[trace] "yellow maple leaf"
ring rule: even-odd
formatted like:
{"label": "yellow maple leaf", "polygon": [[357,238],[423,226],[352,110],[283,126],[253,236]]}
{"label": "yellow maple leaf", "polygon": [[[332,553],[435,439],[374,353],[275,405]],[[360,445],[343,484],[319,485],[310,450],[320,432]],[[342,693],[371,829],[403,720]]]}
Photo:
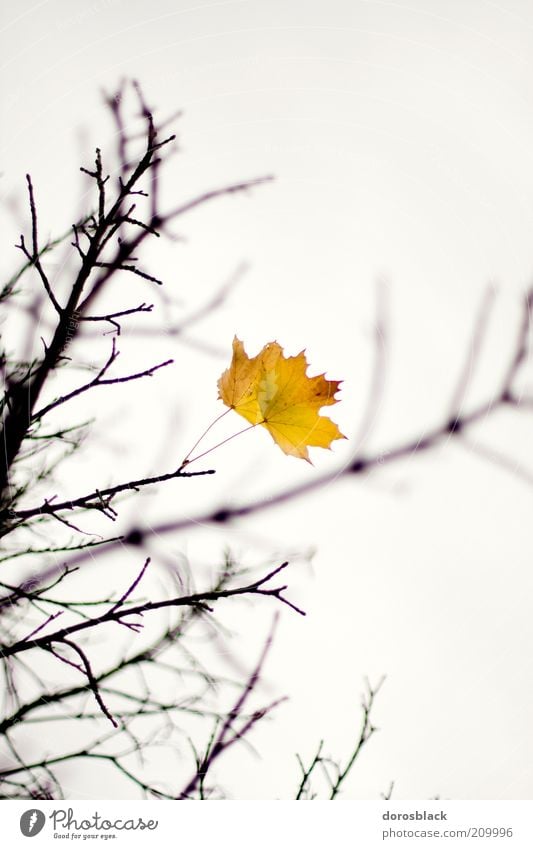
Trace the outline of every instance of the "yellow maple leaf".
{"label": "yellow maple leaf", "polygon": [[233,355],[231,364],[218,381],[219,397],[226,406],[233,409],[253,425],[260,425],[266,428],[274,440],[286,454],[302,458],[309,461],[308,446],[330,448],[332,441],[345,438],[335,423],[318,412],[321,407],[337,403],[335,396],[341,382],[326,380],[324,374],[308,378],[306,373],[308,365],[303,351],[294,357],[285,357],[281,346],[276,342],[267,343],[255,357],[249,358],[241,341],[236,336],[233,341]]}

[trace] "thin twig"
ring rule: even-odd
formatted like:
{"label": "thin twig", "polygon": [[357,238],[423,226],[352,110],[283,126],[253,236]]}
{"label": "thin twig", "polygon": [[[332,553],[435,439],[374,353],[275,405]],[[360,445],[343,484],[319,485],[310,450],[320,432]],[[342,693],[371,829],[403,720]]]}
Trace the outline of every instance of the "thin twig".
{"label": "thin twig", "polygon": [[108,709],[103,700],[99,691],[98,684],[93,673],[89,660],[83,650],[74,642],[63,637],[60,641],[68,646],[78,654],[83,665],[90,687],[99,706],[103,713],[109,720],[116,729],[119,725]]}
{"label": "thin twig", "polygon": [[62,317],[63,311],[52,290],[46,274],[42,266],[40,258],[42,253],[39,249],[38,242],[37,214],[32,181],[30,175],[27,173],[26,178],[28,188],[32,228],[32,252],[28,251],[25,244],[24,238],[21,234],[19,247],[23,252],[29,261],[36,269],[39,275],[50,300],[59,316]]}
{"label": "thin twig", "polygon": [[[24,510],[10,512],[13,519],[20,519],[24,520],[39,515],[55,515],[60,512],[73,510],[77,508],[101,510],[108,508],[110,499],[123,491],[137,491],[141,488],[174,479],[194,477],[215,474],[215,470],[210,469],[193,472],[188,472],[179,469],[173,472],[157,476],[130,481],[100,490],[96,490],[89,494],[66,501],[58,503],[48,500],[38,507]],[[117,537],[117,541],[123,537]]]}
{"label": "thin twig", "polygon": [[[104,613],[91,619],[69,625],[62,629],[35,639],[19,640],[14,644],[0,648],[0,658],[7,658],[32,649],[43,648],[54,642],[64,642],[65,638],[111,622],[122,623],[125,617],[142,616],[146,613],[167,608],[190,607],[210,611],[207,602],[241,596],[252,596],[257,595],[271,597],[288,606],[301,615],[306,614],[282,595],[287,585],[270,589],[266,588],[265,584],[287,566],[287,561],[262,578],[246,586],[212,591],[206,591],[158,601],[150,601],[124,609],[116,604]],[[142,575],[147,565],[148,561],[143,568]]]}
{"label": "thin twig", "polygon": [[32,422],[42,419],[47,413],[61,405],[83,394],[91,389],[98,387],[126,383],[146,377],[151,377],[159,370],[174,363],[174,359],[169,359],[142,371],[121,377],[104,379],[102,375],[106,374],[110,367],[117,358],[119,354],[115,346],[115,339],[113,339],[113,345],[112,352],[108,360],[100,370],[94,379],[72,391],[58,398],[32,415]]}

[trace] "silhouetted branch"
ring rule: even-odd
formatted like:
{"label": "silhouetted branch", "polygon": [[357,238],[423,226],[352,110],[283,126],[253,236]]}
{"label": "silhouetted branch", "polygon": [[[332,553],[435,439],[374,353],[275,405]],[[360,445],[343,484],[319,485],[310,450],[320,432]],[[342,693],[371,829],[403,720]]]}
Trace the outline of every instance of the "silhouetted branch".
{"label": "silhouetted branch", "polygon": [[[57,518],[60,512],[74,510],[78,508],[98,510],[105,513],[109,509],[111,501],[115,495],[127,491],[137,491],[141,488],[174,479],[195,477],[214,474],[215,470],[210,469],[193,472],[177,471],[153,477],[134,480],[90,493],[65,502],[53,503],[52,499],[46,501],[38,507],[18,511],[10,510],[10,516],[15,520],[26,520],[35,516],[46,515],[51,515]],[[123,538],[119,537],[115,541]]]}
{"label": "silhouetted branch", "polygon": [[[156,538],[208,524],[216,528],[308,495],[337,480],[358,477],[431,450],[451,438],[526,479],[505,454],[494,454],[465,435],[499,409],[532,410],[533,398],[517,392],[517,380],[529,354],[533,290],[527,294],[513,350],[501,385],[484,401],[465,408],[465,396],[484,341],[493,295],[491,289],[482,301],[465,363],[459,373],[451,408],[433,428],[380,452],[367,450],[367,440],[379,412],[387,368],[387,309],[380,288],[374,332],[374,360],[357,433],[356,453],[330,471],[255,499],[234,500],[230,491],[215,508],[201,507],[193,517],[184,498],[181,515],[147,525],[139,518],[124,533],[90,542],[77,524],[84,511],[96,511],[114,522],[119,496],[172,480],[214,474],[214,469],[190,471],[191,462],[165,474],[128,480],[65,500],[72,483],[59,482],[61,496],[41,487],[57,469],[63,442],[79,443],[79,427],[61,426],[52,432],[42,421],[47,414],[92,389],[137,381],[154,375],[172,359],[112,378],[123,318],[152,313],[154,304],[94,306],[96,300],[123,271],[150,283],[161,284],[161,278],[144,269],[140,248],[149,240],[167,235],[174,220],[214,199],[247,192],[272,178],[242,181],[198,194],[166,211],[160,207],[161,170],[174,148],[175,135],[161,136],[165,121],[157,123],[137,83],[132,86],[143,130],[140,136],[124,118],[124,99],[131,89],[125,82],[107,101],[117,132],[118,169],[109,166],[98,147],[91,167],[81,169],[93,183],[93,211],[73,225],[69,252],[73,265],[64,264],[60,304],[40,258],[66,237],[39,247],[38,220],[32,180],[27,176],[31,224],[31,245],[20,241],[26,262],[0,292],[0,301],[9,302],[25,269],[36,267],[39,297],[32,304],[21,298],[25,321],[40,330],[17,358],[6,348],[0,351],[1,402],[0,502],[1,536],[13,535],[0,560],[6,572],[0,586],[0,665],[6,686],[0,729],[5,741],[0,768],[0,785],[8,798],[60,796],[60,766],[81,760],[108,763],[143,793],[171,799],[206,798],[212,794],[212,767],[229,748],[242,741],[282,700],[252,709],[273,635],[272,630],[253,672],[233,678],[222,674],[224,666],[211,666],[206,643],[221,665],[228,654],[234,669],[243,669],[227,641],[227,633],[211,614],[223,600],[269,598],[304,616],[304,612],[286,597],[287,585],[278,582],[286,561],[256,580],[244,579],[229,555],[213,581],[202,592],[185,557],[162,557],[149,568],[150,558],[116,590],[109,570],[88,594],[85,571],[76,596],[76,577],[82,564],[99,563],[102,556],[142,546]],[[315,798],[314,778],[325,782],[329,799],[335,799],[375,729],[370,715],[379,686],[367,685],[361,729],[350,756],[337,761],[325,755],[322,741],[307,767],[298,757],[301,775],[295,798]],[[189,739],[196,765],[187,783],[180,775],[169,788],[144,779],[143,757],[163,736],[173,751]],[[111,350],[103,365],[76,365],[69,348],[78,337],[111,334]],[[170,312],[166,336],[176,338],[224,303],[232,280],[179,320]],[[80,366],[85,374],[70,391],[50,393],[50,379],[63,367],[74,373]],[[43,741],[54,722],[56,749],[44,754],[37,734],[28,745],[27,723],[41,724]],[[81,739],[71,751],[61,738],[63,723],[73,723]],[[185,721],[208,724],[202,746],[191,740]],[[107,626],[112,635],[104,654],[93,649]],[[133,323],[133,334],[161,334],[161,328]],[[153,289],[157,304],[176,306],[175,302]],[[17,567],[23,565],[32,577],[16,581]],[[161,593],[157,566],[164,567],[165,589]],[[40,314],[46,296],[54,309]],[[130,769],[129,757],[137,758],[141,766]],[[59,671],[51,683],[47,666]],[[173,686],[167,690],[162,682],[169,675]]]}
{"label": "silhouetted branch", "polygon": [[120,352],[116,348],[116,342],[113,338],[111,354],[96,376],[92,380],[78,388],[58,398],[32,415],[32,422],[42,419],[47,413],[61,405],[93,388],[100,386],[104,386],[128,382],[146,377],[150,377],[154,375],[156,371],[173,363],[172,359],[167,360],[142,371],[137,373],[121,377],[104,379],[103,377],[118,357]]}
{"label": "silhouetted branch", "polygon": [[62,317],[63,311],[56,298],[52,290],[46,274],[42,266],[40,257],[44,251],[39,250],[38,242],[37,221],[37,214],[31,177],[27,173],[26,178],[28,188],[32,227],[32,248],[31,253],[26,247],[24,238],[21,234],[19,247],[27,258],[29,263],[35,267],[40,277],[49,298],[59,316]]}
{"label": "silhouetted branch", "polygon": [[295,800],[300,800],[304,799],[315,798],[310,789],[310,780],[316,767],[322,762],[322,752],[324,744],[324,740],[321,740],[318,747],[315,755],[310,763],[309,767],[305,767],[300,755],[296,755],[297,760],[302,774],[301,780],[295,796]]}
{"label": "silhouetted branch", "polygon": [[[142,97],[138,92],[147,129],[145,150],[136,164],[121,177],[114,199],[107,203],[105,187],[107,179],[103,177],[101,154],[97,148],[95,170],[83,169],[96,182],[98,199],[98,212],[80,228],[75,227],[75,245],[80,257],[80,267],[73,283],[65,306],[61,307],[53,300],[59,319],[50,342],[46,344],[43,358],[26,379],[12,384],[9,389],[9,413],[5,418],[0,436],[4,449],[0,454],[0,493],[6,494],[11,466],[16,459],[33,420],[35,407],[45,384],[62,359],[65,347],[77,336],[80,320],[108,280],[120,270],[128,270],[157,282],[157,278],[140,271],[130,260],[148,235],[157,234],[162,227],[179,216],[215,198],[245,191],[272,178],[263,178],[238,183],[204,193],[166,213],[153,209],[148,221],[131,218],[132,206],[124,215],[123,206],[129,197],[137,192],[139,181],[153,168],[159,169],[161,150],[174,140],[174,134],[157,141],[157,129]],[[37,225],[31,180],[28,176],[34,245],[32,254],[25,249],[23,239],[21,246],[30,260],[36,265],[49,296],[53,298],[49,284],[40,264],[37,242]],[[118,242],[114,256],[105,259],[101,254],[115,234]],[[135,234],[128,238],[118,238],[118,231],[124,225],[134,228]],[[87,241],[86,249],[80,246],[80,232]],[[100,271],[93,280],[93,271]]]}
{"label": "silhouetted branch", "polygon": [[117,321],[117,319],[135,314],[146,312],[152,312],[153,308],[153,304],[146,305],[143,301],[139,306],[110,313],[98,316],[81,316],[80,320],[84,322],[107,322],[117,329],[117,335],[120,335],[121,331],[121,326]]}
{"label": "silhouetted branch", "polygon": [[[129,624],[122,621],[125,617],[142,616],[146,613],[170,607],[195,607],[208,612],[213,611],[206,602],[215,602],[225,598],[247,595],[257,595],[275,598],[301,615],[306,615],[282,595],[287,585],[270,589],[263,586],[289,564],[285,563],[269,573],[263,578],[244,587],[231,588],[212,591],[201,592],[174,598],[146,602],[142,604],[124,608],[124,602],[130,593],[140,580],[149,562],[147,559],[139,576],[121,600],[113,605],[110,610],[100,615],[69,626],[36,639],[27,638],[19,641],[10,646],[3,646],[0,650],[0,657],[4,659],[28,650],[40,648],[46,649],[51,643],[65,642],[65,638],[97,627],[103,624],[113,622],[121,624]],[[58,614],[55,614],[36,630],[40,630]],[[135,622],[133,627],[139,627]]]}
{"label": "silhouetted branch", "polygon": [[[495,298],[495,290],[493,286],[489,286],[485,291],[482,298],[476,319],[470,343],[468,347],[463,368],[452,399],[451,408],[451,416],[456,416],[461,409],[465,398],[466,392],[472,378],[480,356]],[[513,380],[518,364],[509,379]]]}
{"label": "silhouetted branch", "polygon": [[371,720],[371,712],[373,708],[375,699],[385,679],[383,677],[374,688],[366,680],[366,691],[362,700],[362,708],[363,714],[360,733],[352,753],[343,767],[340,762],[322,754],[325,741],[321,740],[315,754],[308,767],[305,767],[301,757],[297,755],[298,763],[302,774],[295,798],[296,800],[315,799],[317,795],[312,788],[312,780],[318,768],[320,768],[322,777],[326,782],[329,800],[335,800],[340,792],[343,784],[350,773],[363,748],[376,731],[376,729]]}
{"label": "silhouetted branch", "polygon": [[89,685],[102,712],[109,720],[114,727],[118,727],[118,724],[109,711],[102,698],[98,687],[98,683],[94,675],[89,661],[85,653],[77,644],[72,641],[62,637],[60,642],[68,646],[77,653],[81,660]]}

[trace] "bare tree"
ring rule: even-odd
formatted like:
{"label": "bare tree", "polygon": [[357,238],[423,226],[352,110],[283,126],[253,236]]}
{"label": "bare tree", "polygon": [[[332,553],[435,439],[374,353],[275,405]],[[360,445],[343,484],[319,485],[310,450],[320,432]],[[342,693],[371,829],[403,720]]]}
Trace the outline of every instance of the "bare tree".
{"label": "bare tree", "polygon": [[[249,672],[236,662],[237,675],[227,674],[219,653],[233,654],[215,617],[217,605],[243,597],[283,607],[303,616],[283,580],[288,562],[269,564],[258,577],[247,575],[230,554],[224,557],[211,586],[197,587],[176,568],[164,571],[164,581],[146,548],[149,540],[193,528],[198,522],[227,527],[237,519],[298,498],[342,477],[360,477],[379,467],[428,450],[450,437],[466,442],[468,431],[499,408],[531,408],[533,401],[516,390],[517,377],[528,355],[532,292],[526,294],[515,346],[503,380],[488,400],[469,410],[464,404],[469,372],[465,365],[446,419],[429,432],[375,454],[358,451],[339,467],[264,498],[240,503],[232,494],[214,509],[150,525],[139,520],[117,533],[89,534],[79,526],[88,515],[114,529],[123,503],[129,503],[143,490],[214,474],[214,468],[191,469],[185,464],[150,477],[135,477],[66,497],[57,497],[51,487],[69,480],[68,460],[87,434],[87,424],[73,422],[68,403],[84,394],[104,392],[117,385],[154,379],[173,362],[170,357],[135,370],[114,371],[121,364],[118,340],[126,323],[139,318],[150,322],[157,312],[150,300],[163,281],[143,267],[139,256],[146,243],[171,236],[170,224],[212,200],[251,191],[271,177],[248,180],[200,194],[167,211],[160,205],[162,170],[173,151],[174,135],[163,134],[168,121],[157,123],[138,85],[133,84],[143,131],[130,130],[124,111],[131,88],[124,83],[106,102],[117,131],[116,165],[110,170],[98,148],[92,166],[81,169],[93,184],[94,203],[61,238],[41,242],[37,192],[28,174],[29,234],[19,237],[23,264],[2,289],[3,325],[23,328],[14,341],[4,332],[0,349],[2,429],[0,460],[0,534],[3,544],[0,613],[4,691],[1,713],[0,792],[4,798],[56,798],[69,795],[70,767],[98,764],[107,780],[110,767],[143,795],[175,799],[214,798],[225,793],[212,767],[230,747],[247,741],[254,727],[278,706],[280,698],[263,701],[260,685],[275,626],[270,627],[257,662]],[[325,755],[322,742],[308,767],[299,759],[301,778],[295,798],[316,798],[321,791],[334,800],[374,729],[370,714],[379,686],[367,686],[361,730],[351,755],[340,762]],[[117,591],[95,585],[89,597],[84,571],[114,552],[127,550],[136,571]],[[99,299],[123,275],[141,279],[151,293],[147,300],[97,312]],[[366,434],[378,406],[383,370],[379,341],[384,329],[381,313],[377,320],[375,370],[359,433]],[[87,379],[70,356],[73,345],[90,345],[96,340],[108,346],[106,355]],[[221,302],[224,288],[192,315],[165,328],[167,335],[177,336]],[[467,353],[468,370],[477,358],[490,304],[485,300],[476,324],[473,349]],[[46,267],[49,254],[64,249],[69,253],[60,280],[52,280]],[[178,770],[153,770],[146,765],[150,757],[177,758]],[[56,375],[70,376],[72,388],[52,394]],[[161,334],[160,326],[138,327],[140,335]],[[322,791],[313,782],[319,771]]]}

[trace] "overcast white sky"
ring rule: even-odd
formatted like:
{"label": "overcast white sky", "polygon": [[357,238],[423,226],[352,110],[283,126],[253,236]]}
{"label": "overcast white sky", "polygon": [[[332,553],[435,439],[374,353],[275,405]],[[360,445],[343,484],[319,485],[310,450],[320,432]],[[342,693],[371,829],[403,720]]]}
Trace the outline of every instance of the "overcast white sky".
{"label": "overcast white sky", "polygon": [[[115,451],[114,477],[160,470],[161,456],[178,461],[217,411],[216,380],[229,359],[231,340],[237,332],[251,353],[276,338],[290,354],[306,348],[313,372],[344,380],[341,404],[330,412],[346,435],[354,434],[363,411],[372,362],[377,280],[386,281],[388,315],[384,398],[368,446],[383,451],[443,420],[469,345],[476,311],[487,284],[496,285],[497,296],[484,352],[466,403],[490,397],[506,365],[519,316],[518,298],[530,282],[533,268],[533,6],[526,0],[397,0],[229,0],[222,2],[27,1],[2,5],[2,198],[22,201],[25,171],[31,171],[40,205],[43,235],[68,229],[79,197],[78,166],[96,144],[109,148],[113,137],[98,94],[125,76],[136,77],[161,115],[183,109],[178,125],[181,153],[171,167],[164,194],[169,204],[225,182],[273,173],[277,180],[246,197],[223,200],[179,222],[185,240],[149,253],[154,269],[187,310],[203,302],[245,260],[251,267],[224,307],[193,332],[222,354],[207,356],[165,338],[140,345],[124,339],[124,359],[136,366],[174,355],[177,364],[149,386],[142,410],[126,392],[101,409],[106,449]],[[359,722],[358,706],[363,676],[388,676],[375,711],[380,728],[346,787],[345,798],[377,798],[394,779],[397,798],[530,798],[533,791],[531,720],[533,708],[531,524],[532,486],[450,443],[364,480],[343,481],[302,501],[239,524],[230,535],[204,527],[171,542],[204,563],[217,556],[228,539],[246,563],[254,564],[284,553],[316,550],[311,566],[296,557],[290,596],[309,613],[305,620],[285,614],[268,669],[273,691],[289,693],[291,701],[253,738],[263,760],[236,751],[226,762],[235,798],[290,798],[297,781],[294,751],[308,757],[322,736],[332,754],[347,753]],[[186,504],[175,486],[146,501],[147,521],[195,512],[229,494],[234,501],[264,494],[328,470],[355,450],[354,440],[314,454],[315,468],[283,455],[266,434],[253,432],[212,455],[217,476],[188,489]],[[519,468],[533,470],[530,414],[509,412],[479,426],[471,436],[506,453]],[[268,627],[267,610],[258,606],[238,614],[226,608],[226,621],[250,635],[250,658]],[[99,483],[102,469],[94,462],[79,473]],[[18,227],[8,215],[3,230],[14,243]],[[3,266],[11,270],[17,258],[3,250]],[[110,430],[111,412],[118,409],[124,418]]]}

